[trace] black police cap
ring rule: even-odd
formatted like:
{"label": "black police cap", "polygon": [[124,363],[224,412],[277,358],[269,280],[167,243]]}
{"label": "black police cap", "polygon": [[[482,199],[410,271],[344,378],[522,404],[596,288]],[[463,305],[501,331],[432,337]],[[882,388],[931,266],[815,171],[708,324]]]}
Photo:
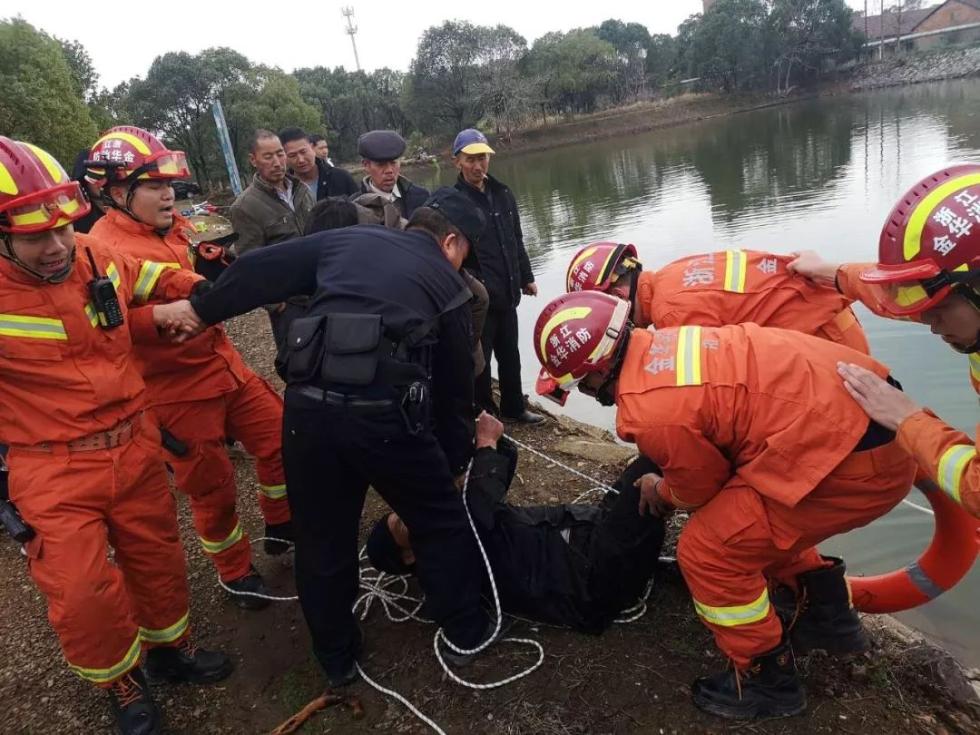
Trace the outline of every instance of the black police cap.
{"label": "black police cap", "polygon": [[467,195],[452,187],[441,187],[431,194],[422,206],[430,208],[441,213],[450,221],[452,225],[459,229],[471,244],[476,244],[484,232],[487,222],[483,212]]}
{"label": "black police cap", "polygon": [[406,147],[406,142],[396,131],[382,130],[374,130],[361,135],[358,140],[358,153],[364,159],[375,161],[388,161],[400,158]]}

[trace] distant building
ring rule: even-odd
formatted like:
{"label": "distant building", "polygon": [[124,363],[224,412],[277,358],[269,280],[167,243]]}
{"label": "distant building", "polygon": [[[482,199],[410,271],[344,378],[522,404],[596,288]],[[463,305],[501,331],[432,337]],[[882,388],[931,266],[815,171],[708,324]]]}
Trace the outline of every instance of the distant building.
{"label": "distant building", "polygon": [[900,43],[902,50],[924,49],[942,45],[962,44],[980,41],[980,0],[946,0],[946,2],[926,8],[898,13],[893,8],[880,15],[872,16],[854,15],[853,28],[868,37],[864,48],[877,52],[895,52]]}

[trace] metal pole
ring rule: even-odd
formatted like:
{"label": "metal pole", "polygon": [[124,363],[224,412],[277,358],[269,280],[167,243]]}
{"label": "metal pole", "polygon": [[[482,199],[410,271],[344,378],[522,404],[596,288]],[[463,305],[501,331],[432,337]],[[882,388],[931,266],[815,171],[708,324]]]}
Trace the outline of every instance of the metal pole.
{"label": "metal pole", "polygon": [[225,117],[220,100],[215,100],[212,106],[212,110],[218,133],[219,142],[223,153],[232,190],[236,197],[241,194],[243,189],[240,175],[232,148]]}

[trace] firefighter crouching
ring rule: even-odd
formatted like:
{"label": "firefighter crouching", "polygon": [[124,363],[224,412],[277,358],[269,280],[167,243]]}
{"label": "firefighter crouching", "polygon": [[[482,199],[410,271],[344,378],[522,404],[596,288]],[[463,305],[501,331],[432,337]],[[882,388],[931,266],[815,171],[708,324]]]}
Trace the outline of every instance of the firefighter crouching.
{"label": "firefighter crouching", "polygon": [[788,270],[791,256],[748,250],[727,250],[694,255],[671,262],[656,270],[644,270],[634,245],[598,241],[585,247],[572,258],[566,277],[567,292],[597,290],[631,301],[633,305],[631,320],[636,326],[661,328],[688,325],[715,327],[748,322],[807,333],[868,353],[869,347],[865,334],[850,306],[851,300],[830,286],[817,284]]}
{"label": "firefighter crouching", "polygon": [[[71,670],[107,691],[121,732],[141,735],[160,731],[160,718],[139,665],[142,649],[149,648],[144,666],[149,679],[206,683],[225,679],[233,668],[226,655],[198,649],[190,642],[185,560],[178,536],[175,505],[159,455],[159,433],[144,415],[144,383],[130,357],[134,342],[161,341],[156,327],[169,324],[169,305],[144,305],[150,299],[170,300],[189,296],[198,276],[109,251],[92,238],[75,236],[70,223],[88,212],[88,202],[53,157],[39,148],[0,136],[0,360],[0,411],[5,416],[4,439],[9,445],[10,497],[34,535],[26,544],[30,574],[47,600],[49,617]],[[114,563],[107,556],[109,545],[115,550]]]}
{"label": "firefighter crouching", "polygon": [[[790,267],[798,273],[836,287],[846,297],[860,301],[879,316],[925,323],[955,351],[968,356],[970,381],[976,393],[980,393],[980,164],[961,164],[946,168],[921,180],[903,196],[887,218],[880,237],[878,263],[829,263],[811,251],[800,252]],[[972,516],[980,518],[980,466],[975,439],[947,424],[928,409],[856,365],[842,364],[840,370],[852,395],[875,421],[897,432],[899,443],[915,457],[921,471]]]}
{"label": "firefighter crouching", "polygon": [[[205,552],[210,555],[224,584],[235,592],[253,593],[233,597],[237,605],[254,610],[268,605],[268,601],[254,594],[267,594],[263,581],[252,565],[251,547],[237,515],[235,472],[225,448],[224,437],[235,436],[255,458],[259,485],[258,501],[266,523],[265,536],[291,541],[290,517],[281,454],[282,400],[272,387],[248,368],[219,324],[177,346],[163,341],[135,345],[134,359],[147,384],[148,404],[155,420],[164,430],[163,459],[174,468],[177,488],[189,496],[194,525]],[[167,150],[155,136],[137,127],[113,127],[93,145],[88,163],[88,177],[100,182],[106,215],[92,228],[92,235],[114,252],[165,263],[170,267],[194,271],[194,251],[186,232],[190,224],[174,211],[173,180],[190,176],[183,152]],[[284,553],[287,545],[266,540],[267,553]]]}
{"label": "firefighter crouching", "polygon": [[[663,469],[663,477],[651,473],[644,477],[641,506],[661,516],[676,507],[695,511],[680,536],[677,556],[698,613],[735,669],[697,680],[692,687],[695,705],[728,719],[792,715],[805,709],[805,693],[794,667],[793,653],[819,648],[837,654],[865,651],[869,642],[850,601],[842,561],[821,557],[814,546],[833,535],[865,525],[897,505],[908,491],[915,472],[914,461],[894,442],[894,434],[871,421],[847,394],[837,375],[837,361],[847,360],[887,377],[887,368],[859,352],[806,334],[748,324],[715,328],[692,326],[651,331],[632,328],[628,320],[630,304],[604,293],[568,293],[549,304],[538,319],[533,342],[540,362],[565,391],[575,386],[607,405],[617,405],[617,433]],[[786,632],[768,597],[770,583],[780,583],[798,592],[798,615]]]}

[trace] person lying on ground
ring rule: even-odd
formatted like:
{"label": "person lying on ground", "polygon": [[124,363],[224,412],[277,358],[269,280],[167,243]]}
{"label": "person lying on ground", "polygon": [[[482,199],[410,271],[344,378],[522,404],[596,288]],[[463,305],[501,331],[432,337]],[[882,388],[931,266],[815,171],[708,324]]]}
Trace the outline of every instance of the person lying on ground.
{"label": "person lying on ground", "polygon": [[[637,509],[640,503],[639,479],[658,468],[642,456],[629,465],[614,486],[620,493],[608,493],[599,505],[573,504],[538,506],[517,506],[504,501],[519,461],[516,447],[503,436],[503,423],[485,412],[478,418],[475,453],[465,499],[489,558],[504,611],[549,624],[566,626],[585,633],[600,634],[625,610],[641,598],[657,564],[665,534],[665,521]],[[377,570],[392,574],[412,574],[415,565],[409,532],[394,511],[377,520],[367,542],[368,557]]]}

